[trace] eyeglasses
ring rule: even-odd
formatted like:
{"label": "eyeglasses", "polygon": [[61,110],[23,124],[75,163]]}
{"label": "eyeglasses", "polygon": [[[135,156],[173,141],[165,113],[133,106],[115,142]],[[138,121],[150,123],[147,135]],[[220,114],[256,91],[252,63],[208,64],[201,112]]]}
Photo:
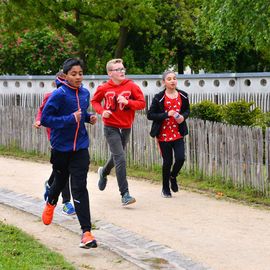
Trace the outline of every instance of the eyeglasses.
{"label": "eyeglasses", "polygon": [[122,72],[126,72],[126,68],[119,68],[115,69],[111,69],[110,71]]}

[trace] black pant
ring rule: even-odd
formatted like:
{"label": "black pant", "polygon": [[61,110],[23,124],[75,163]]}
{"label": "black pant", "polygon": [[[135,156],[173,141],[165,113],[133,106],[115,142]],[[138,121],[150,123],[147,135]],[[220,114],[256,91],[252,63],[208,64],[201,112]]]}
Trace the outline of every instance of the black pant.
{"label": "black pant", "polygon": [[[71,200],[70,189],[69,183],[69,179],[67,179],[67,182],[61,193],[62,195],[62,203],[64,204],[70,201]],[[48,185],[51,186],[52,186],[55,176],[55,174],[53,170],[48,181]]]}
{"label": "black pant", "polygon": [[[174,177],[178,177],[177,176],[181,169],[184,163],[185,159],[185,154],[184,141],[183,139],[179,139],[174,141],[168,142],[159,142],[159,144],[163,160],[162,170],[163,182],[163,187],[167,192],[169,189],[169,182],[170,176]],[[173,162],[173,151],[175,160],[174,165]],[[172,171],[171,169],[172,166]]]}
{"label": "black pant", "polygon": [[52,149],[51,154],[51,162],[53,165],[53,170],[55,174],[55,179],[52,184],[48,198],[48,202],[53,205],[57,203],[60,193],[65,186],[68,181],[70,174],[71,180],[71,188],[74,204],[75,210],[78,217],[81,228],[83,232],[91,230],[91,221],[90,214],[89,199],[87,187],[87,175],[89,168],[90,161],[88,149],[83,149],[78,151],[72,152],[63,152],[57,151]]}

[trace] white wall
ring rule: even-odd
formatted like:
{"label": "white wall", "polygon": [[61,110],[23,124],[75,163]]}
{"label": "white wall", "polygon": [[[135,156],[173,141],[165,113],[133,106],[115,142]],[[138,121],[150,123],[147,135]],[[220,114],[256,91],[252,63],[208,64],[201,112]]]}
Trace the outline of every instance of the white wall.
{"label": "white wall", "polygon": [[[177,75],[178,79],[178,88],[179,88],[189,93],[265,93],[270,92],[270,72],[266,72],[262,73],[235,73],[213,74],[201,74]],[[43,93],[52,91],[55,87],[54,81],[55,77],[53,76],[0,76],[0,93]],[[145,94],[152,94],[157,92],[162,89],[161,75],[127,75],[127,77],[135,81],[141,88]],[[108,77],[104,75],[85,75],[83,83],[90,91],[92,93],[96,90],[97,86],[108,80]]]}

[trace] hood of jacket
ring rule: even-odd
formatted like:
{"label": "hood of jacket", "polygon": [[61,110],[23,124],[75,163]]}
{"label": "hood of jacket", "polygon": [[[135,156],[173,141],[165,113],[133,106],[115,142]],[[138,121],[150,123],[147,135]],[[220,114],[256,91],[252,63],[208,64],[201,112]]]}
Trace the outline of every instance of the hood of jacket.
{"label": "hood of jacket", "polygon": [[114,83],[113,80],[110,79],[107,83],[108,85],[114,87],[119,86],[117,87],[122,86],[123,86],[127,84],[127,83],[131,81],[130,79],[125,79],[119,84]]}

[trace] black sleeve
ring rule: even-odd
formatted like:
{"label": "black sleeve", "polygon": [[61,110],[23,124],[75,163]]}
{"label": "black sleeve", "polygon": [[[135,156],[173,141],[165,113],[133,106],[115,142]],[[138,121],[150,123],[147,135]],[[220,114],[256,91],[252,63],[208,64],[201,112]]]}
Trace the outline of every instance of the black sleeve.
{"label": "black sleeve", "polygon": [[147,119],[149,120],[158,121],[162,121],[168,118],[168,114],[169,113],[160,111],[159,102],[157,98],[155,96],[152,101],[151,105],[147,113]]}

